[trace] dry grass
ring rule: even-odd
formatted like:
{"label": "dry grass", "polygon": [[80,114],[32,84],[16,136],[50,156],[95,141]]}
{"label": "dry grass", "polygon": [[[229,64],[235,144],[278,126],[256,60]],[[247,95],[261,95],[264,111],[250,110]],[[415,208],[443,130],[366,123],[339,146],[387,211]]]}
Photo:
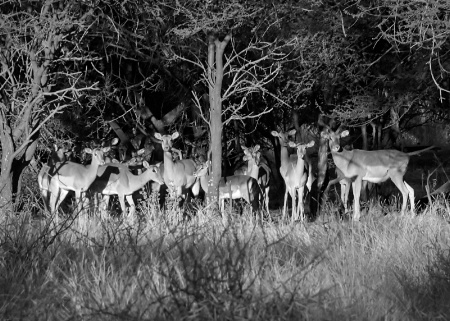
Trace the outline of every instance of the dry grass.
{"label": "dry grass", "polygon": [[179,212],[161,213],[152,200],[144,205],[139,217],[102,219],[94,215],[55,219],[32,219],[29,209],[17,216],[0,218],[0,313],[3,320],[152,320],[159,319],[182,320],[300,320],[438,320],[450,318],[450,272],[448,211],[444,203],[434,203],[432,209],[417,217],[400,217],[396,212],[384,216],[379,206],[372,205],[359,223],[336,220],[333,215],[326,215],[312,224],[293,224],[260,223],[245,211],[242,217],[237,216],[225,227],[220,218],[199,207],[191,220],[185,222]]}

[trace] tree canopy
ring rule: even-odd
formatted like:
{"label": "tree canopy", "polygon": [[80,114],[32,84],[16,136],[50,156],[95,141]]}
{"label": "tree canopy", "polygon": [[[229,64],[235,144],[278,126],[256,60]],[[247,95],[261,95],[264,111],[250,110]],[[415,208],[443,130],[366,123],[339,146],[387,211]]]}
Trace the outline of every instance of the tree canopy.
{"label": "tree canopy", "polygon": [[[419,114],[422,121],[448,118],[448,101],[450,92],[449,63],[450,3],[446,0],[415,1],[399,0],[303,0],[239,1],[140,0],[122,1],[107,0],[11,1],[0,4],[0,61],[1,65],[0,112],[2,159],[1,183],[20,182],[21,170],[28,165],[39,141],[44,149],[54,142],[100,139],[110,136],[112,121],[129,134],[133,131],[149,135],[156,131],[180,130],[203,126],[209,112],[208,37],[213,33],[220,42],[230,35],[230,42],[224,51],[224,71],[221,97],[223,106],[222,119],[226,136],[250,123],[256,127],[256,137],[268,137],[271,128],[292,126],[293,113],[298,113],[301,123],[315,123],[319,114],[326,114],[353,127],[384,116],[391,110],[397,115],[396,122],[402,127]],[[13,184],[8,189],[12,194],[21,189]]]}

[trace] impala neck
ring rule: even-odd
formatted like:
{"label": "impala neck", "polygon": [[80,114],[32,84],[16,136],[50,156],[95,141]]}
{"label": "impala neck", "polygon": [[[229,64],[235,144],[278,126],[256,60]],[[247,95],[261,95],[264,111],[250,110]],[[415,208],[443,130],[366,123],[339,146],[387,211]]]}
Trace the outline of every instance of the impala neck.
{"label": "impala neck", "polygon": [[150,168],[146,168],[148,169],[144,172],[138,175],[134,175],[132,179],[128,182],[130,186],[133,191],[136,191],[140,189],[146,184],[150,181],[153,180],[155,181],[154,173],[152,172]]}
{"label": "impala neck", "polygon": [[252,177],[256,179],[258,179],[259,170],[259,166],[256,163],[254,159],[250,159],[249,161],[248,159],[247,170],[247,175]]}
{"label": "impala neck", "polygon": [[87,171],[84,176],[85,177],[89,179],[95,180],[99,167],[101,164],[100,160],[92,154],[92,159],[90,164],[89,164],[84,167],[88,170]]}
{"label": "impala neck", "polygon": [[208,174],[201,176],[197,177],[200,181],[200,183],[201,187],[205,193],[208,193],[208,188],[209,174]]}
{"label": "impala neck", "polygon": [[333,160],[336,166],[337,167],[343,171],[346,169],[351,159],[353,154],[353,149],[352,151],[348,151],[344,149],[341,150],[343,151],[337,152],[331,152]]}
{"label": "impala neck", "polygon": [[299,155],[297,155],[297,159],[296,172],[299,173],[303,173],[305,166],[305,155],[302,156],[304,157],[300,157]]}
{"label": "impala neck", "polygon": [[281,167],[286,168],[288,167],[290,159],[289,156],[287,147],[282,144],[281,145],[280,157]]}
{"label": "impala neck", "polygon": [[173,175],[175,166],[175,163],[172,158],[172,154],[170,150],[168,151],[164,151],[164,179],[166,182],[167,185],[167,181],[172,181],[173,179]]}

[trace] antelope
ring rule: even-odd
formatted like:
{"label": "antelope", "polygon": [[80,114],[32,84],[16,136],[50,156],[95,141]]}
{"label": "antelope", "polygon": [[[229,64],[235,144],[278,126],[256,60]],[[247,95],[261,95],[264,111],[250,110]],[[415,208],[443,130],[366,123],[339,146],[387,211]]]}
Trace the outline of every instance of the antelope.
{"label": "antelope", "polygon": [[[304,195],[304,189],[310,174],[304,169],[311,169],[311,166],[305,164],[306,149],[311,147],[315,144],[314,140],[313,140],[306,144],[289,142],[289,146],[297,149],[297,161],[296,165],[289,174],[289,170],[285,181],[287,190],[291,196],[292,200],[292,221],[298,220],[300,211],[300,218],[302,222],[304,219],[304,205],[303,201]],[[298,193],[298,202],[297,207],[295,203],[296,198],[296,193]],[[285,204],[287,200],[287,192],[285,192]]]}
{"label": "antelope", "polygon": [[414,189],[404,181],[404,176],[406,172],[410,156],[419,154],[435,147],[433,146],[414,152],[406,153],[396,150],[382,150],[370,151],[355,149],[348,151],[340,147],[340,138],[348,136],[350,131],[346,130],[342,131],[340,127],[335,132],[328,128],[324,133],[325,137],[329,140],[329,145],[333,160],[336,166],[342,173],[345,178],[352,180],[352,186],[354,197],[354,209],[353,220],[358,221],[360,217],[360,197],[362,180],[374,183],[382,183],[390,178],[402,194],[402,203],[401,214],[404,215],[407,206],[408,195],[411,207],[411,214],[414,215]]}
{"label": "antelope", "polygon": [[[260,146],[258,144],[252,148],[242,147],[244,151],[244,155],[243,160],[247,161],[247,165],[237,169],[234,171],[234,175],[248,175],[258,180],[259,185],[264,192],[265,206],[267,213],[269,213],[269,201],[270,179],[270,175],[271,171],[269,166],[261,160]],[[260,175],[260,168],[263,168],[263,170]]]}
{"label": "antelope", "polygon": [[[285,220],[287,203],[288,193],[291,195],[292,201],[292,221],[298,219],[298,212],[295,203],[297,190],[300,191],[300,187],[302,187],[302,194],[305,184],[309,191],[311,190],[313,180],[312,169],[309,159],[304,159],[306,155],[303,152],[303,147],[306,148],[313,146],[314,142],[312,141],[302,147],[292,142],[297,148],[297,153],[301,153],[301,157],[297,156],[300,154],[289,156],[287,148],[289,143],[289,136],[294,136],[297,130],[293,129],[291,131],[283,133],[283,132],[272,131],[271,133],[274,137],[278,137],[281,148],[281,154],[280,156],[281,160],[280,173],[284,180],[286,189],[285,190],[283,212],[282,219]],[[303,202],[302,195],[299,195],[299,206],[303,207]],[[305,172],[305,166],[309,170]],[[303,214],[301,218],[303,221]]]}
{"label": "antelope", "polygon": [[172,142],[181,135],[177,132],[175,132],[171,135],[162,135],[159,133],[155,133],[156,138],[161,141],[162,148],[164,152],[163,177],[165,183],[167,187],[175,191],[177,197],[182,196],[185,200],[188,195],[188,191],[190,188],[194,196],[199,195],[200,184],[193,175],[196,166],[194,161],[190,159],[173,160],[172,151],[173,151]]}
{"label": "antelope", "polygon": [[160,163],[153,165],[149,165],[147,161],[143,160],[143,165],[147,170],[139,175],[135,175],[129,171],[128,166],[121,164],[107,164],[99,167],[96,178],[89,188],[90,192],[102,194],[104,197],[105,210],[109,202],[109,197],[112,195],[118,195],[122,211],[126,215],[125,197],[128,202],[130,209],[129,216],[134,215],[136,207],[133,199],[132,194],[140,189],[150,181],[154,181],[160,184],[164,184],[160,169]]}
{"label": "antelope", "polygon": [[85,148],[83,152],[92,154],[92,159],[91,164],[85,166],[81,164],[73,162],[58,162],[51,168],[49,173],[50,177],[49,189],[51,193],[50,198],[50,208],[52,212],[56,212],[60,205],[67,195],[69,191],[74,191],[76,198],[79,212],[82,212],[82,203],[84,194],[95,179],[97,175],[98,167],[104,164],[104,154],[110,150],[110,147],[104,147],[102,148],[94,148],[96,149]]}
{"label": "antelope", "polygon": [[67,157],[66,156],[67,150],[59,147],[55,144],[50,156],[47,162],[47,164],[43,164],[42,168],[38,174],[38,183],[44,203],[44,206],[47,211],[50,211],[49,203],[50,181],[51,178],[49,174],[50,170],[54,167],[56,163],[61,162],[65,162]]}
{"label": "antelope", "polygon": [[[219,196],[221,213],[223,213],[224,209],[224,202],[228,197],[230,200],[243,198],[248,203],[252,206],[253,211],[259,211],[259,203],[262,195],[261,189],[256,179],[247,175],[232,175],[234,176],[222,177],[219,183]],[[194,176],[199,178],[202,189],[208,194],[209,168],[210,161],[197,164]]]}

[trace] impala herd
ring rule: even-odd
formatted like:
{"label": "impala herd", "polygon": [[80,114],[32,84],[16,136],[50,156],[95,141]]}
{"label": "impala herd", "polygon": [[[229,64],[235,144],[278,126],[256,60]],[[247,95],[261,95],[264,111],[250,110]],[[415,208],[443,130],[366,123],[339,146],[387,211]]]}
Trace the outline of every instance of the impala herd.
{"label": "impala herd", "polygon": [[[164,156],[163,162],[152,165],[142,158],[144,150],[137,151],[129,161],[120,163],[107,155],[110,148],[118,142],[117,138],[111,141],[110,145],[91,149],[87,147],[84,152],[92,155],[91,164],[84,165],[68,160],[66,151],[55,146],[47,163],[42,166],[38,176],[38,182],[47,212],[56,213],[70,190],[75,192],[78,211],[82,211],[86,202],[93,201],[95,208],[101,208],[101,213],[106,213],[110,196],[117,194],[123,214],[126,213],[125,198],[130,206],[129,215],[134,215],[136,208],[132,195],[153,180],[157,186],[165,185],[176,196],[187,201],[191,195],[197,196],[202,188],[207,194],[208,188],[210,161],[195,161],[191,159],[183,159],[180,151],[172,147],[173,141],[181,135],[176,132],[170,135],[154,134],[161,144]],[[336,167],[338,176],[335,181],[341,182],[341,199],[347,212],[348,196],[351,184],[354,193],[353,219],[357,221],[360,217],[360,196],[362,181],[378,183],[391,179],[400,191],[403,198],[401,213],[405,213],[408,196],[411,206],[411,213],[414,214],[414,189],[403,180],[410,156],[434,147],[407,154],[396,150],[386,150],[368,151],[355,149],[350,151],[343,150],[340,145],[340,139],[350,133],[346,130],[326,128],[320,134],[328,140],[331,154]],[[313,169],[307,150],[315,145],[314,139],[308,143],[296,143],[288,138],[296,134],[296,129],[286,132],[271,131],[271,135],[278,138],[280,149],[280,166],[279,171],[285,183],[285,190],[282,220],[286,219],[288,192],[292,200],[292,221],[304,219],[304,208],[305,190],[311,191],[314,178]],[[222,177],[219,186],[220,209],[224,212],[224,200],[241,198],[251,205],[253,211],[257,212],[263,209],[269,213],[269,194],[271,174],[271,168],[266,158],[261,156],[260,145],[248,148],[243,146],[245,164],[241,168],[236,168],[232,176]],[[131,167],[139,162],[146,170],[133,173]],[[288,147],[295,149],[296,153],[289,155]],[[173,152],[177,152],[178,157],[173,157]]]}

